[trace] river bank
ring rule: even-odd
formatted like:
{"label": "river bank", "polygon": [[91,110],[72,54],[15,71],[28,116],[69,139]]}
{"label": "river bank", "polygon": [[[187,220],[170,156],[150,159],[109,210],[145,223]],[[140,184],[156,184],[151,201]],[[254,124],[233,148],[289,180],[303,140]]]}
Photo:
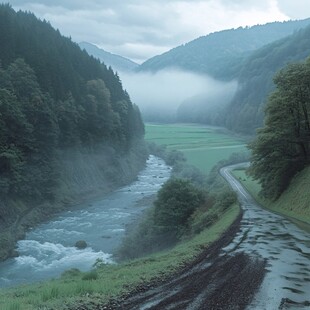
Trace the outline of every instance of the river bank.
{"label": "river bank", "polygon": [[[73,270],[66,273],[59,279],[39,284],[5,290],[0,291],[0,308],[4,310],[9,310],[11,305],[16,306],[16,309],[31,310],[38,309],[43,306],[48,309],[104,309],[104,305],[115,296],[121,298],[134,290],[138,290],[157,281],[159,283],[164,279],[171,278],[174,274],[178,273],[196,259],[216,240],[226,231],[240,214],[240,209],[236,204],[226,211],[220,219],[210,227],[192,239],[181,243],[171,250],[162,252],[143,258],[117,265],[101,265],[92,272],[86,273]],[[226,234],[226,237],[232,237],[232,232]],[[234,226],[237,231],[238,226]]]}
{"label": "river bank", "polygon": [[[116,299],[105,305],[106,309],[191,309],[247,309],[251,310],[266,309],[287,309],[292,307],[300,309],[308,309],[310,304],[309,296],[310,284],[310,271],[308,267],[310,250],[309,235],[284,218],[260,208],[237,180],[232,177],[229,171],[232,167],[221,169],[221,173],[237,193],[244,213],[243,217],[234,233],[228,234],[229,242],[221,244],[221,249],[210,253],[208,249],[203,253],[202,260],[192,265],[182,273],[173,275],[171,281],[162,283],[158,281],[154,286],[143,285],[128,298],[124,296],[122,300]],[[95,309],[90,306],[82,309]]]}
{"label": "river bank", "polygon": [[[150,206],[148,197],[154,196],[163,183],[170,177],[171,168],[160,159],[150,155],[145,168],[139,174],[137,180],[106,195],[78,205],[58,214],[48,221],[27,232],[25,238],[17,243],[18,257],[6,261],[0,265],[0,287],[13,286],[18,284],[46,280],[52,277],[58,277],[66,270],[76,268],[82,271],[89,271],[98,258],[105,263],[113,263],[114,259],[112,255],[121,242],[125,234],[126,226],[135,221]],[[79,240],[84,240],[88,246],[82,250],[75,248],[75,243]]]}
{"label": "river bank", "polygon": [[[219,292],[217,297],[216,293],[212,298],[209,298],[209,303],[210,309],[226,299],[220,287],[224,281],[223,276],[224,274],[228,275],[234,262],[223,263],[218,261],[216,266],[211,270],[204,269],[202,273],[200,266],[209,264],[205,261],[211,261],[218,255],[222,248],[229,245],[235,235],[240,229],[240,223],[242,219],[241,209],[236,217],[225,230],[220,229],[222,219],[205,231],[211,234],[214,229],[219,229],[218,238],[200,245],[201,250],[194,259],[188,261],[181,267],[165,277],[163,274],[149,282],[144,282],[127,293],[115,299],[111,299],[108,303],[101,305],[102,309],[114,310],[119,309],[139,309],[146,306],[149,309],[164,309],[172,304],[176,305],[181,309],[185,308],[193,299],[194,290],[199,286],[206,289],[211,280],[215,292]],[[247,293],[253,295],[260,283],[259,279],[257,282],[249,281],[254,273],[260,273],[263,277],[264,271],[263,264],[251,264],[246,258],[244,261],[237,259],[237,265],[243,269],[247,265],[252,267],[247,268],[247,283],[252,282],[251,286],[247,285]],[[175,294],[177,289],[178,293],[170,297],[168,303],[163,302],[159,303],[155,302],[156,296],[160,295],[164,291],[168,294],[174,292]],[[88,305],[83,305],[84,309],[91,310],[95,309]],[[235,268],[236,274],[236,278],[240,270]],[[228,289],[230,283],[225,283]],[[67,310],[74,310],[68,306]],[[215,275],[215,273],[221,273],[221,275]],[[181,290],[175,288],[183,287]],[[216,278],[220,281],[215,282]],[[252,269],[252,273],[248,272]]]}
{"label": "river bank", "polygon": [[43,203],[30,202],[19,199],[11,199],[0,202],[0,262],[17,255],[16,248],[16,242],[24,237],[26,232],[31,228],[36,226],[41,223],[47,221],[60,212],[71,209],[75,205],[92,200],[97,197],[101,197],[126,184],[128,184],[136,179],[138,173],[144,168],[147,155],[146,149],[144,143],[137,143],[137,145],[126,153],[112,155],[113,151],[111,148],[102,148],[95,152],[87,150],[81,151],[64,151],[60,157],[59,168],[60,178],[56,196],[53,201],[47,201]]}
{"label": "river bank", "polygon": [[[58,214],[49,220],[28,231],[24,239],[17,242],[18,257],[6,261],[0,265],[0,287],[13,286],[18,284],[44,280],[59,276],[66,270],[77,268],[82,271],[88,271],[98,259],[105,263],[113,263],[114,259],[112,255],[123,239],[126,226],[135,221],[149,207],[150,197],[154,196],[161,186],[170,176],[171,168],[160,159],[154,156],[150,156],[144,169],[139,173],[137,180],[106,195],[75,206]],[[80,250],[75,247],[75,243],[80,240],[86,241],[87,248]]]}

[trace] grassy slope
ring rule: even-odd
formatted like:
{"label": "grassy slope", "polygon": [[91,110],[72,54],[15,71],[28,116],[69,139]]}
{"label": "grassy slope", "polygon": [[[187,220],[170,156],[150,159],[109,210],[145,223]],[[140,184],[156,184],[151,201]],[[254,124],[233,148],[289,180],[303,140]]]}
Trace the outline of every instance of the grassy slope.
{"label": "grassy slope", "polygon": [[50,281],[42,284],[32,285],[28,285],[24,287],[0,291],[0,310],[22,310],[45,309],[52,307],[55,309],[63,309],[66,302],[77,306],[82,299],[84,304],[88,302],[95,304],[107,302],[111,297],[126,293],[141,283],[168,276],[175,272],[194,259],[204,249],[211,243],[218,239],[223,233],[231,225],[238,215],[240,211],[239,207],[235,205],[226,211],[216,223],[193,238],[178,245],[172,250],[155,254],[143,259],[135,260],[126,264],[116,265],[107,265],[99,268],[97,272],[97,279],[93,280],[83,280],[84,273],[77,272],[57,280]]}
{"label": "grassy slope", "polygon": [[233,173],[242,183],[246,188],[261,205],[273,211],[284,215],[285,216],[310,224],[310,167],[308,167],[295,176],[290,185],[288,189],[282,194],[278,200],[274,202],[264,199],[257,194],[260,190],[260,186],[257,182],[250,178],[245,175],[245,170],[235,170]]}
{"label": "grassy slope", "polygon": [[158,125],[154,124],[145,124],[146,132],[145,139],[150,142],[154,142],[160,145],[167,145],[167,149],[174,149],[183,152],[189,163],[195,166],[205,173],[208,173],[218,161],[229,158],[230,155],[237,152],[246,151],[245,141],[223,132],[218,129],[201,125],[181,124],[162,124]]}

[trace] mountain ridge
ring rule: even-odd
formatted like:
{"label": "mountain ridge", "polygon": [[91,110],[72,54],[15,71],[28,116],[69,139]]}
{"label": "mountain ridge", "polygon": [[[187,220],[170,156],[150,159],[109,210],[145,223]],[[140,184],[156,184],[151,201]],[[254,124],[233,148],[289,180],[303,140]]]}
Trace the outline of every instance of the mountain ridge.
{"label": "mountain ridge", "polygon": [[198,38],[174,48],[169,51],[151,58],[146,61],[139,66],[138,71],[149,71],[154,72],[169,67],[178,67],[182,69],[210,75],[215,78],[219,79],[230,80],[237,77],[240,68],[240,64],[249,53],[265,45],[288,35],[299,29],[304,27],[310,23],[310,18],[303,20],[267,23],[268,24],[242,28],[230,29],[212,33]]}
{"label": "mountain ridge", "polygon": [[136,69],[139,65],[131,60],[122,56],[108,52],[101,48],[100,48],[93,44],[86,42],[80,42],[79,45],[82,50],[84,50],[90,55],[98,59],[102,62],[107,66],[111,66],[115,71],[132,71]]}

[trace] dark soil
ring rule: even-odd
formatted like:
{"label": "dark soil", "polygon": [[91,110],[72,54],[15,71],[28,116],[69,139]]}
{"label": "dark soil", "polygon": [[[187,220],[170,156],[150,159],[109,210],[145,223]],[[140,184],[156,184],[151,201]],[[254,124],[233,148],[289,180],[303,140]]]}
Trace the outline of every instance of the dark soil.
{"label": "dark soil", "polygon": [[239,229],[242,216],[241,214],[231,227],[223,234],[221,238],[209,247],[193,262],[184,268],[178,273],[168,279],[159,279],[151,283],[147,283],[133,289],[131,293],[112,300],[108,304],[92,306],[84,304],[80,304],[76,309],[154,309],[162,310],[167,309],[201,309],[216,310],[245,309],[252,299],[255,293],[260,286],[265,274],[265,261],[256,257],[251,257],[243,253],[237,253],[233,255],[227,254],[220,256],[221,249],[230,243]]}

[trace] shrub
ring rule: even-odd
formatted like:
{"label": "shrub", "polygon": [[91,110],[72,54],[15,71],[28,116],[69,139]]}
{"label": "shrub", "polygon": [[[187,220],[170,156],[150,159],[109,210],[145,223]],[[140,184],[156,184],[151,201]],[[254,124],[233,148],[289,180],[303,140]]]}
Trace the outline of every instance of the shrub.
{"label": "shrub", "polygon": [[83,275],[82,280],[94,280],[98,279],[98,274],[96,270],[92,270],[88,272],[87,272]]}
{"label": "shrub", "polygon": [[188,221],[193,212],[203,203],[204,199],[203,192],[192,185],[189,181],[181,179],[172,179],[165,183],[158,193],[157,199],[154,203],[155,207],[154,216],[154,223],[161,228],[162,232],[168,232],[174,235],[178,238],[184,233],[188,225]]}
{"label": "shrub", "polygon": [[61,277],[64,278],[70,278],[79,276],[81,273],[81,271],[80,270],[76,268],[72,268],[72,269],[67,270],[62,273]]}

